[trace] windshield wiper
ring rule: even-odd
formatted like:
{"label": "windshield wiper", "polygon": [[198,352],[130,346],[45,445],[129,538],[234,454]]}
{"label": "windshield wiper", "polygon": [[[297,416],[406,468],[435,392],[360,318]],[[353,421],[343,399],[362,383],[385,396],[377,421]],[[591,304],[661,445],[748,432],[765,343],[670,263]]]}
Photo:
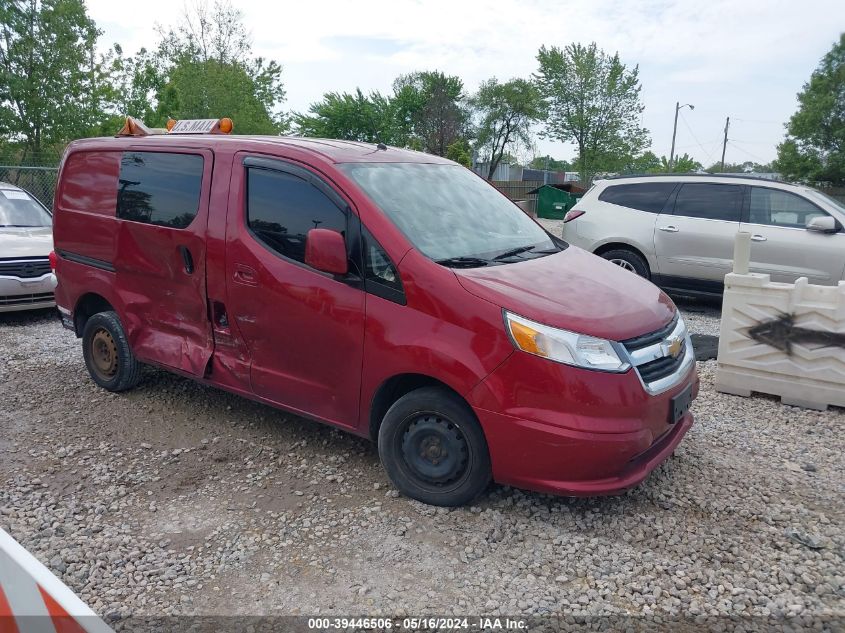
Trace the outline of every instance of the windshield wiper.
{"label": "windshield wiper", "polygon": [[449,267],[462,268],[469,268],[485,266],[489,265],[490,261],[488,260],[476,257],[470,257],[460,256],[458,257],[453,257],[436,260],[436,263]]}
{"label": "windshield wiper", "polygon": [[530,246],[524,246],[511,249],[493,257],[493,260],[497,261],[521,254],[522,253],[527,252],[532,250],[536,247],[532,245]]}

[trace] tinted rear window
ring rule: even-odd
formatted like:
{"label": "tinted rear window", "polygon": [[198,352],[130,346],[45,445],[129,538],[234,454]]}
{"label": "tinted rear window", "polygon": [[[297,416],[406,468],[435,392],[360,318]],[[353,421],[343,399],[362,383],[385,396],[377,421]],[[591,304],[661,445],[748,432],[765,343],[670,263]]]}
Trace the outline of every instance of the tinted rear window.
{"label": "tinted rear window", "polygon": [[127,152],[122,155],[118,185],[117,218],[173,228],[186,228],[198,212],[203,172],[203,157],[199,155],[156,152]]}
{"label": "tinted rear window", "polygon": [[681,188],[677,196],[675,206],[675,215],[697,218],[739,222],[742,202],[742,188],[738,185],[731,185],[700,183],[685,183]]}
{"label": "tinted rear window", "polygon": [[656,182],[652,183],[639,183],[608,186],[599,196],[599,200],[605,202],[639,210],[655,213],[661,212],[665,204],[677,184],[673,182]]}

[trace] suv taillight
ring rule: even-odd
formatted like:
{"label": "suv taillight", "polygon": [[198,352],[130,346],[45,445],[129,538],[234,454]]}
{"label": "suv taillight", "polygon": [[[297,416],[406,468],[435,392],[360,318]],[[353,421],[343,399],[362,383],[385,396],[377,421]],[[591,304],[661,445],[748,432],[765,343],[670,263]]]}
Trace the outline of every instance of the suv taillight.
{"label": "suv taillight", "polygon": [[563,220],[564,223],[569,222],[578,218],[585,214],[584,210],[571,209],[571,210],[567,212]]}
{"label": "suv taillight", "polygon": [[55,252],[56,251],[51,251],[48,257],[51,270],[51,271],[55,272],[56,268],[57,260],[57,256]]}

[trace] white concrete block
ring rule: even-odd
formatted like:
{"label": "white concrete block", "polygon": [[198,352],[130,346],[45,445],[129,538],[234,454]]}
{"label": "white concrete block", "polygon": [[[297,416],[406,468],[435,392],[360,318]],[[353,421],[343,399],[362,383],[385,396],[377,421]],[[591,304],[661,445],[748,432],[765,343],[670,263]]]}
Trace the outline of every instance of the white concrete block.
{"label": "white concrete block", "polygon": [[744,396],[757,392],[780,396],[784,404],[824,410],[828,405],[845,406],[845,282],[840,281],[838,286],[822,286],[809,284],[806,278],[800,278],[793,284],[771,282],[769,275],[754,273],[745,274],[731,273],[726,276],[717,367],[715,382],[717,390]]}

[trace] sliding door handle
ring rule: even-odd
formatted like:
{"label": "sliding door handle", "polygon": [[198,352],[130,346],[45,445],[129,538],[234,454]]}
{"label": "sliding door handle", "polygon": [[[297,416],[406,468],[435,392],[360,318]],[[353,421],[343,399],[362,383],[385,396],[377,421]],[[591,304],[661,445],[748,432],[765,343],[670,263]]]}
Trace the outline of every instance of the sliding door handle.
{"label": "sliding door handle", "polygon": [[189,249],[185,245],[180,245],[178,248],[182,258],[186,274],[192,274],[194,271],[194,262],[191,254]]}

